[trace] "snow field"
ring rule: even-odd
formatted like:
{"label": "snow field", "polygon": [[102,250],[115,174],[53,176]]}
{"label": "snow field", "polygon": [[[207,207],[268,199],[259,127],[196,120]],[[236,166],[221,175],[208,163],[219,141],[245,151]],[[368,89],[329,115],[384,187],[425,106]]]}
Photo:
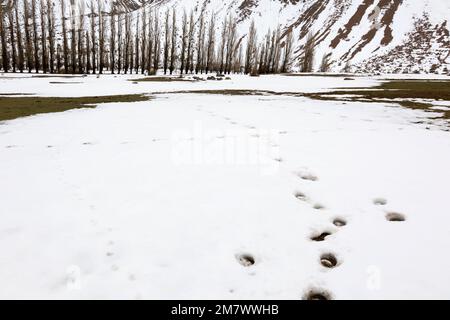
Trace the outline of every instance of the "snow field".
{"label": "snow field", "polygon": [[[342,299],[449,298],[449,260],[444,254],[450,243],[447,196],[450,156],[450,134],[432,126],[430,131],[415,121],[427,117],[425,113],[384,104],[316,101],[300,97],[278,96],[236,96],[165,93],[145,102],[105,104],[95,108],[34,116],[1,123],[0,128],[0,182],[1,206],[0,249],[3,257],[0,266],[0,298],[87,299],[299,299],[308,297]],[[10,79],[1,81],[1,93],[17,92],[19,83],[41,95],[78,95],[175,91],[199,88],[197,83],[140,83],[135,85],[120,78],[105,77],[99,79],[88,77],[83,85],[66,85],[55,90],[46,79]],[[342,85],[361,86],[377,82],[367,78],[349,82],[338,78],[296,77],[263,77],[256,79],[233,77],[232,81],[202,83],[203,88],[250,88],[261,90],[315,92]]]}

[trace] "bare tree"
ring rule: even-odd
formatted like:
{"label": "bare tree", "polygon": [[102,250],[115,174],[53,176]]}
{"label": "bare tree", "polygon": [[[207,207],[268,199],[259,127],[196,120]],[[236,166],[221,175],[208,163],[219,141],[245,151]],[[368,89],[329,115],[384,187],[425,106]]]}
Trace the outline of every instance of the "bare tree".
{"label": "bare tree", "polygon": [[89,73],[92,67],[91,62],[91,58],[90,54],[91,52],[90,39],[90,35],[88,30],[87,29],[85,34],[86,44],[86,59],[85,57],[86,63],[86,73]]}
{"label": "bare tree", "polygon": [[270,72],[273,73],[278,73],[279,71],[280,64],[281,48],[281,29],[279,25],[276,30],[273,34],[272,49],[271,61],[270,66]]}
{"label": "bare tree", "polygon": [[16,73],[17,60],[17,56],[15,39],[14,20],[13,6],[14,4],[12,0],[9,0],[7,5],[8,17],[10,33],[11,54],[12,66],[12,71]]}
{"label": "bare tree", "polygon": [[105,16],[103,13],[103,5],[102,0],[98,0],[97,4],[98,14],[98,21],[99,43],[99,50],[98,54],[99,64],[99,73],[102,74],[103,72],[104,67],[105,41]]}
{"label": "bare tree", "polygon": [[212,69],[213,65],[214,54],[215,40],[215,16],[216,15],[212,14],[211,19],[209,25],[206,54],[206,65],[205,70],[207,74]]}
{"label": "bare tree", "polygon": [[117,15],[117,71],[120,75],[122,69],[123,47],[123,42],[122,31],[123,23],[122,14],[119,12]]}
{"label": "bare tree", "polygon": [[34,52],[34,66],[37,73],[40,69],[39,54],[38,32],[37,30],[38,28],[37,19],[37,13],[36,0],[31,0],[31,7],[32,13],[31,11],[32,19],[33,38]]}
{"label": "bare tree", "polygon": [[159,15],[157,11],[155,14],[154,40],[154,50],[153,69],[153,73],[156,74],[158,70],[160,62],[160,40],[161,32],[159,24]]}
{"label": "bare tree", "polygon": [[57,73],[60,73],[62,65],[61,62],[61,48],[60,44],[57,45],[56,54],[56,67]]}
{"label": "bare tree", "polygon": [[2,52],[1,59],[2,57],[2,64],[4,72],[8,72],[9,68],[9,61],[7,51],[7,44],[6,46],[7,41],[6,36],[6,29],[5,25],[6,25],[4,18],[6,14],[5,13],[6,4],[4,4],[3,0],[0,0],[0,40]]}
{"label": "bare tree", "polygon": [[303,54],[301,60],[301,71],[304,72],[312,72],[314,67],[315,45],[315,39],[313,34],[312,32],[308,34],[306,41],[303,47]]}
{"label": "bare tree", "polygon": [[91,50],[90,54],[92,54],[91,64],[92,72],[94,75],[96,72],[96,27],[95,18],[96,16],[94,2],[95,1],[91,0],[90,3],[91,10],[90,13],[90,25],[91,29],[90,33],[91,39]]}
{"label": "bare tree", "polygon": [[116,60],[115,62],[116,46],[116,7],[114,2],[111,2],[110,7],[110,66],[111,74],[115,74],[115,66]]}
{"label": "bare tree", "polygon": [[17,0],[13,0],[13,4],[15,13],[16,27],[17,42],[18,54],[18,68],[21,73],[23,72],[24,68],[24,58],[25,60],[24,54],[24,50],[22,36],[22,31],[20,27],[21,26],[19,13],[18,4]]}
{"label": "bare tree", "polygon": [[135,69],[135,73],[138,74],[139,70],[140,57],[139,56],[140,52],[139,43],[140,45],[139,34],[139,22],[140,16],[138,11],[137,14],[136,24],[135,43],[134,61]]}
{"label": "bare tree", "polygon": [[320,67],[320,72],[328,72],[330,71],[331,63],[330,61],[331,53],[325,53],[322,58],[321,64]]}
{"label": "bare tree", "polygon": [[181,43],[180,62],[180,74],[182,75],[184,70],[185,64],[186,53],[187,39],[188,28],[187,21],[187,14],[185,10],[183,13],[182,22],[182,26]]}
{"label": "bare tree", "polygon": [[165,25],[165,38],[163,52],[163,66],[164,74],[166,74],[167,73],[168,65],[169,52],[170,40],[170,24],[169,26],[170,12],[168,8],[166,12]]}
{"label": "bare tree", "polygon": [[153,48],[154,39],[153,36],[153,16],[151,11],[149,12],[148,25],[148,41],[147,45],[146,64],[146,69],[148,74],[152,74],[153,64],[152,66]]}
{"label": "bare tree", "polygon": [[70,0],[70,13],[71,33],[71,46],[70,50],[71,64],[72,74],[76,74],[76,64],[77,46],[76,29],[76,25],[75,18],[76,20],[75,5],[75,0]]}
{"label": "bare tree", "polygon": [[170,59],[169,71],[172,76],[174,69],[175,71],[176,57],[177,57],[176,48],[177,29],[176,22],[176,16],[175,9],[173,9],[172,16],[171,36],[171,40]]}
{"label": "bare tree", "polygon": [[146,69],[147,41],[147,14],[145,6],[142,9],[142,26],[141,30],[140,47],[141,51],[140,56],[141,56],[140,61],[141,74],[145,74],[144,73]]}
{"label": "bare tree", "polygon": [[225,66],[223,71],[229,74],[231,73],[232,62],[235,57],[236,51],[237,53],[237,48],[236,44],[237,40],[236,23],[233,17],[231,15],[227,24],[226,47],[226,49]]}
{"label": "bare tree", "polygon": [[292,56],[293,42],[293,32],[291,27],[286,34],[284,43],[283,52],[283,59],[281,69],[281,73],[287,73],[290,69]]}
{"label": "bare tree", "polygon": [[55,43],[55,18],[54,5],[52,0],[47,0],[47,26],[48,30],[49,48],[49,67],[50,73],[54,73]]}
{"label": "bare tree", "polygon": [[124,48],[124,52],[123,57],[124,61],[123,65],[125,75],[128,71],[129,65],[129,59],[130,45],[131,39],[130,41],[131,35],[131,18],[129,13],[125,13],[125,29]]}
{"label": "bare tree", "polygon": [[29,23],[30,19],[29,3],[28,0],[23,0],[24,14],[24,26],[25,32],[26,46],[26,50],[27,64],[28,72],[31,73],[33,66],[34,68],[33,57],[32,40],[32,36]]}
{"label": "bare tree", "polygon": [[85,24],[85,3],[84,1],[79,3],[78,8],[78,12],[79,16],[78,16],[77,41],[78,63],[78,72],[80,73],[84,73],[85,71],[85,62],[84,64],[85,58],[85,52],[84,48],[85,34],[84,30]]}
{"label": "bare tree", "polygon": [[61,19],[63,38],[63,51],[64,69],[64,73],[68,73],[69,67],[69,63],[68,57],[69,53],[68,44],[67,34],[66,17],[65,11],[66,9],[65,0],[61,0]]}
{"label": "bare tree", "polygon": [[203,52],[204,42],[205,36],[204,38],[205,30],[205,26],[204,15],[202,14],[201,13],[199,23],[199,27],[197,41],[197,50],[196,48],[197,54],[196,64],[195,71],[197,75],[201,70],[203,70],[203,61],[202,63],[203,57]]}
{"label": "bare tree", "polygon": [[192,59],[193,54],[194,30],[195,25],[194,24],[194,14],[192,10],[190,13],[189,26],[189,28],[187,40],[188,45],[187,46],[187,53],[186,62],[185,73],[188,73],[191,69],[191,65],[193,62],[193,57]]}
{"label": "bare tree", "polygon": [[41,37],[41,49],[42,67],[43,73],[47,73],[48,69],[48,61],[47,42],[47,38],[46,19],[46,15],[49,15],[48,14],[45,1],[41,0],[40,1],[40,15]]}
{"label": "bare tree", "polygon": [[250,74],[252,70],[255,63],[255,58],[256,44],[257,40],[256,37],[256,33],[257,33],[254,21],[252,21],[252,22],[249,29],[248,36],[246,54],[245,58],[245,62],[244,73],[246,74]]}
{"label": "bare tree", "polygon": [[227,18],[225,17],[223,24],[221,36],[221,41],[219,51],[219,58],[218,56],[219,62],[219,72],[222,73],[224,72],[225,63],[224,61],[226,57],[227,40],[228,22]]}

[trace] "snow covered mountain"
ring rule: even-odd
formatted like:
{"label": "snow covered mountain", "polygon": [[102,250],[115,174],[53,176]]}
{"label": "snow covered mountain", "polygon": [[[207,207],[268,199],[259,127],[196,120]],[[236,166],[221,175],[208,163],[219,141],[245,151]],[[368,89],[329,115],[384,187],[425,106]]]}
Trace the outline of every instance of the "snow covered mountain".
{"label": "snow covered mountain", "polygon": [[245,34],[251,21],[255,20],[261,38],[268,28],[275,28],[279,23],[286,30],[293,28],[297,41],[297,55],[301,55],[302,45],[311,31],[315,36],[317,52],[316,64],[318,64],[322,55],[331,54],[334,69],[338,71],[346,65],[350,65],[356,70],[390,72],[440,72],[447,73],[450,68],[450,39],[449,32],[450,2],[446,0],[146,0],[117,0],[121,5],[130,10],[134,10],[144,5],[159,7],[182,7],[209,14],[213,12],[220,18],[231,13],[238,21],[241,34]]}

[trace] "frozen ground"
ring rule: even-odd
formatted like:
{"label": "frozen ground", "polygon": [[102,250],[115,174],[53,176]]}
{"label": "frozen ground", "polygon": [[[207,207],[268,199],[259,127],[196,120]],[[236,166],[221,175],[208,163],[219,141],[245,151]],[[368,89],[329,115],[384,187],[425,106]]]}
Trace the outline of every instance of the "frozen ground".
{"label": "frozen ground", "polygon": [[[198,299],[301,299],[313,288],[336,299],[450,298],[450,259],[447,253],[450,245],[450,206],[448,201],[450,174],[450,134],[438,126],[419,124],[428,114],[387,104],[329,102],[289,96],[238,96],[164,93],[147,102],[107,104],[95,108],[34,116],[0,123],[0,298],[93,299]],[[4,76],[0,80],[0,93],[33,93],[49,96],[75,96],[226,88],[310,92],[339,87],[375,85],[376,79],[358,78],[354,81],[325,77],[236,77],[224,82],[168,83],[133,83],[119,77],[53,79]],[[330,254],[338,260],[333,269],[321,265],[321,254]],[[400,213],[406,221],[393,223],[385,218],[388,213]],[[331,233],[323,242],[310,240],[324,232]],[[248,259],[240,254],[252,256],[256,264],[247,267]],[[347,224],[339,227],[332,224],[336,217]],[[83,82],[71,84],[49,84],[49,81]]]}

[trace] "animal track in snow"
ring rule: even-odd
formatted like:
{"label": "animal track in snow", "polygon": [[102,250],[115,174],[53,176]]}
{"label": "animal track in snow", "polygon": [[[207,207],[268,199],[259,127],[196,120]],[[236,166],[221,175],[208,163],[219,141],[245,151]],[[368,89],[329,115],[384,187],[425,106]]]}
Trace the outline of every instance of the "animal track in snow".
{"label": "animal track in snow", "polygon": [[305,300],[332,300],[332,295],[327,290],[319,288],[314,288],[307,291],[303,298]]}
{"label": "animal track in snow", "polygon": [[236,257],[236,258],[241,265],[245,267],[249,267],[255,264],[255,259],[252,255],[248,254],[238,254]]}
{"label": "animal track in snow", "polygon": [[383,198],[376,198],[373,200],[373,204],[380,206],[383,206],[387,204],[387,200]]}
{"label": "animal track in snow", "polygon": [[299,191],[297,191],[294,195],[297,199],[303,201],[307,201],[307,196],[303,193]]}
{"label": "animal track in snow", "polygon": [[332,235],[332,233],[326,231],[319,234],[320,233],[315,233],[311,238],[312,241],[315,241],[320,242],[325,240],[328,236]]}
{"label": "animal track in snow", "polygon": [[325,209],[325,206],[319,203],[317,203],[313,205],[313,208],[317,210],[321,210]]}
{"label": "animal track in snow", "polygon": [[386,219],[391,222],[404,222],[406,219],[404,215],[400,213],[394,212],[390,212],[386,214]]}
{"label": "animal track in snow", "polygon": [[312,181],[314,182],[318,180],[318,177],[316,175],[309,173],[305,172],[301,172],[297,174],[302,180]]}
{"label": "animal track in snow", "polygon": [[344,219],[340,218],[336,218],[333,220],[333,224],[338,227],[342,227],[346,225],[347,223]]}
{"label": "animal track in snow", "polygon": [[321,254],[320,261],[321,265],[327,268],[333,268],[337,266],[338,265],[338,261],[334,254],[331,253]]}

